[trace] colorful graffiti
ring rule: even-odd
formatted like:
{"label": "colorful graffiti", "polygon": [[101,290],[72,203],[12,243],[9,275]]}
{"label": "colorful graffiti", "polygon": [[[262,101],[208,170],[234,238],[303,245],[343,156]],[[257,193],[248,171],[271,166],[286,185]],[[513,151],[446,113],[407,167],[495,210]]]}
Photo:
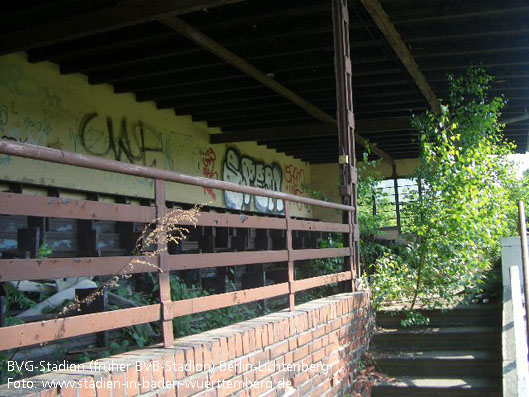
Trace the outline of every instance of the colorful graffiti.
{"label": "colorful graffiti", "polygon": [[[284,166],[286,189],[288,193],[295,195],[303,196],[305,192],[306,184],[305,178],[305,174],[304,170],[299,168],[292,164],[288,164]],[[296,203],[297,208],[301,211],[304,205],[306,210],[310,210],[310,206],[306,204]]]}
{"label": "colorful graffiti", "polygon": [[[247,186],[251,186],[276,191],[281,191],[282,179],[282,171],[280,165],[275,163],[267,165],[252,158],[247,156],[241,156],[239,152],[233,148],[228,148],[226,152],[226,157],[223,165],[222,180],[229,182]],[[225,191],[225,197],[226,207],[241,210],[250,210],[252,201],[256,210],[260,212],[279,214],[284,214],[284,204],[282,200],[275,199],[247,194]]]}
{"label": "colorful graffiti", "polygon": [[[201,158],[202,168],[202,175],[207,178],[218,179],[218,173],[215,169],[216,154],[213,148],[210,148],[205,151],[198,151]],[[216,195],[214,191],[210,188],[204,187],[203,189],[205,194],[208,194],[212,200],[216,200]]]}

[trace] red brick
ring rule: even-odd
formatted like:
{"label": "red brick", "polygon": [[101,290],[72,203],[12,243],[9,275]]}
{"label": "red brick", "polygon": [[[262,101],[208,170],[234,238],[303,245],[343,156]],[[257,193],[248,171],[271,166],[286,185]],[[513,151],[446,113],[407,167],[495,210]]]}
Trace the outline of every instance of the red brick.
{"label": "red brick", "polygon": [[228,360],[232,360],[236,358],[237,357],[236,340],[235,335],[231,335],[227,337],[228,349]]}
{"label": "red brick", "polygon": [[175,352],[174,350],[175,375],[177,380],[179,380],[185,377],[185,369],[180,370],[186,363],[185,354],[184,350],[176,350]]}
{"label": "red brick", "polygon": [[95,394],[94,383],[94,379],[90,377],[85,377],[81,379],[80,380],[80,387],[76,390],[78,390],[77,396],[80,397],[93,397]]}
{"label": "red brick", "polygon": [[325,334],[325,326],[319,326],[312,331],[312,335],[314,339],[321,337]]}
{"label": "red brick", "polygon": [[319,362],[325,355],[325,350],[326,349],[322,348],[313,353],[312,357],[312,361],[315,363]]}
{"label": "red brick", "polygon": [[201,346],[203,346],[203,356],[204,370],[206,370],[210,367],[212,366],[212,345],[205,343]]}
{"label": "red brick", "polygon": [[220,361],[224,361],[225,362],[229,360],[229,351],[228,342],[227,338],[223,337],[221,337],[220,339],[219,337],[220,351]]}
{"label": "red brick", "polygon": [[203,370],[204,358],[204,348],[202,344],[193,344],[194,356],[195,368],[194,372],[202,372]]}
{"label": "red brick", "polygon": [[269,345],[268,330],[268,328],[266,324],[260,326],[260,329],[262,337],[262,346],[265,347]]}
{"label": "red brick", "polygon": [[252,352],[258,349],[260,349],[260,347],[257,347],[257,333],[255,328],[249,328],[248,331],[249,331],[250,345],[250,351]]}
{"label": "red brick", "polygon": [[171,355],[167,355],[162,358],[163,364],[163,373],[164,381],[165,383],[174,382],[176,379],[175,368],[175,358],[174,354],[169,354]]}
{"label": "red brick", "polygon": [[67,387],[61,387],[59,391],[59,395],[62,397],[77,397],[77,389],[74,387],[69,386]]}
{"label": "red brick", "polygon": [[159,358],[152,361],[152,380],[156,385],[161,384],[163,384],[164,380],[164,362],[163,358]]}
{"label": "red brick", "polygon": [[263,347],[262,342],[262,338],[261,327],[257,326],[254,330],[255,349],[257,350],[262,348]]}
{"label": "red brick", "polygon": [[296,362],[307,356],[309,352],[308,346],[305,346],[298,349],[293,352],[293,358],[294,362]]}
{"label": "red brick", "polygon": [[296,328],[295,316],[292,316],[288,318],[289,326],[289,336],[293,336],[297,333]]}
{"label": "red brick", "polygon": [[313,386],[313,382],[310,378],[308,381],[301,385],[300,386],[298,389],[300,397],[301,396],[307,396],[310,390]]}
{"label": "red brick", "polygon": [[97,397],[111,397],[112,395],[112,379],[110,373],[106,373],[104,376],[100,377],[95,377],[94,381],[99,381],[99,384],[96,383],[96,393]]}
{"label": "red brick", "polygon": [[139,375],[137,369],[135,365],[130,365],[132,366],[129,366],[126,372],[126,384],[127,396],[130,397],[135,396],[139,394]]}
{"label": "red brick", "polygon": [[278,344],[271,346],[270,347],[270,358],[273,359],[286,353],[288,350],[289,344],[288,346],[288,341],[282,341],[284,342],[279,342]]}
{"label": "red brick", "polygon": [[280,321],[282,320],[277,321],[276,319],[276,321],[274,324],[274,330],[275,340],[278,341],[285,339],[284,331],[282,322]]}
{"label": "red brick", "polygon": [[187,346],[184,351],[185,358],[186,364],[185,362],[186,368],[186,376],[189,376],[195,373],[195,355],[194,350],[191,346]]}
{"label": "red brick", "polygon": [[174,388],[168,388],[157,393],[157,397],[176,397],[176,389]]}
{"label": "red brick", "polygon": [[242,342],[243,354],[248,354],[252,351],[250,348],[250,335],[249,330],[245,330],[241,332],[242,336]]}
{"label": "red brick", "polygon": [[247,357],[242,358],[238,359],[236,363],[237,363],[236,372],[238,374],[248,371],[249,367],[249,361]]}
{"label": "red brick", "polygon": [[297,348],[297,339],[296,337],[292,337],[288,339],[289,347],[290,352],[296,348]]}
{"label": "red brick", "polygon": [[235,336],[235,345],[236,353],[235,357],[239,357],[243,355],[243,351],[242,336],[238,331],[234,336]]}
{"label": "red brick", "polygon": [[270,345],[276,342],[274,329],[273,324],[269,323],[267,324],[268,336],[268,344]]}
{"label": "red brick", "polygon": [[275,373],[275,363],[273,362],[268,362],[257,368],[256,369],[255,373],[254,371],[256,381],[260,381],[270,376],[274,373]]}
{"label": "red brick", "polygon": [[267,386],[267,381],[270,379],[262,379],[262,381],[254,382],[248,391],[250,396],[252,397],[257,396],[261,396],[265,394],[270,390]]}
{"label": "red brick", "polygon": [[213,339],[211,345],[211,358],[214,366],[218,365],[220,363],[221,359],[221,345],[220,340],[216,339]]}
{"label": "red brick", "polygon": [[309,374],[306,370],[305,372],[303,372],[294,376],[291,380],[292,385],[296,388],[300,385],[306,382],[309,378]]}
{"label": "red brick", "polygon": [[253,366],[257,366],[262,363],[267,362],[270,358],[270,352],[269,350],[265,350],[252,355],[248,357],[248,363]]}
{"label": "red brick", "polygon": [[[57,397],[58,392],[56,388],[51,389],[41,390],[39,394],[39,397]],[[118,395],[115,397],[123,397],[123,395]]]}
{"label": "red brick", "polygon": [[303,333],[298,336],[297,341],[298,346],[302,346],[312,341],[312,332],[310,331]]}
{"label": "red brick", "polygon": [[216,391],[214,388],[210,388],[195,395],[192,397],[216,397],[217,395]]}
{"label": "red brick", "polygon": [[235,376],[236,372],[236,369],[234,363],[229,363],[221,367],[220,366],[213,370],[210,375],[210,379],[212,383],[216,383],[216,382],[225,380]]}
{"label": "red brick", "polygon": [[177,397],[186,397],[194,394],[206,389],[207,382],[208,380],[208,376],[207,372],[202,372],[194,375],[183,380],[178,383],[177,388]]}
{"label": "red brick", "polygon": [[218,397],[222,397],[230,395],[242,389],[243,384],[243,380],[242,376],[240,376],[228,380],[216,386],[217,390],[217,393]]}
{"label": "red brick", "polygon": [[113,397],[124,397],[126,396],[125,377],[125,373],[121,372],[117,372],[112,374],[113,393]]}

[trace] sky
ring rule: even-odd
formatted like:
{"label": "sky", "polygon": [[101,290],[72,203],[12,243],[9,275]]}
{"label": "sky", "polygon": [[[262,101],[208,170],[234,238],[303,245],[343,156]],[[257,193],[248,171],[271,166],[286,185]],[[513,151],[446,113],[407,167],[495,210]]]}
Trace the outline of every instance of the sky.
{"label": "sky", "polygon": [[521,179],[522,175],[523,171],[524,171],[529,168],[529,153],[524,153],[526,154],[514,154],[509,156],[509,157],[515,164],[515,166],[517,170],[518,175]]}

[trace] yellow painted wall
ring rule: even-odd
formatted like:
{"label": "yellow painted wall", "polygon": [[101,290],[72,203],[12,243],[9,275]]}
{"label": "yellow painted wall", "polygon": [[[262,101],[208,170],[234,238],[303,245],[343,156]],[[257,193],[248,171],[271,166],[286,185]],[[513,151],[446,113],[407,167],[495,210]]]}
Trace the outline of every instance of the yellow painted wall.
{"label": "yellow painted wall", "polygon": [[[220,130],[208,128],[206,124],[193,122],[189,116],[176,116],[172,110],[157,110],[154,103],[138,103],[132,94],[114,94],[110,85],[89,85],[85,76],[79,74],[61,75],[57,65],[50,63],[29,64],[23,53],[0,57],[0,137],[69,151],[166,169],[192,175],[221,179],[226,175],[233,181],[240,181],[242,173],[233,172],[235,153],[245,158],[243,166],[255,162],[272,168],[275,163],[282,174],[281,191],[300,194],[304,184],[310,184],[311,174],[308,164],[252,143],[242,143],[234,145],[209,145],[209,135]],[[120,175],[0,155],[0,180],[17,181],[34,184],[49,185],[76,190],[93,191],[138,197],[153,197],[152,181]],[[225,207],[224,192],[205,190],[201,188],[171,184],[167,190],[168,200],[195,203],[207,203],[214,206]],[[305,206],[291,205],[293,215],[311,217],[313,210]],[[233,147],[232,156],[226,165],[226,152]],[[253,199],[250,210],[255,208]],[[274,209],[274,202],[268,206]]]}

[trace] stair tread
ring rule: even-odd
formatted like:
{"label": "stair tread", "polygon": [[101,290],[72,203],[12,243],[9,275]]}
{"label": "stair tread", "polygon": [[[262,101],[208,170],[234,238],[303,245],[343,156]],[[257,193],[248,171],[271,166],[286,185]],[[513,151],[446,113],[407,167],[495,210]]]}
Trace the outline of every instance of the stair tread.
{"label": "stair tread", "polygon": [[402,334],[407,335],[430,334],[446,334],[469,333],[486,333],[494,331],[499,331],[499,328],[494,326],[462,326],[460,327],[432,327],[410,328],[381,328],[376,330],[376,335],[391,335]]}
{"label": "stair tread", "polygon": [[[456,306],[452,308],[436,309],[418,309],[417,312],[437,312],[443,314],[449,315],[455,313],[459,311],[486,311],[501,310],[503,306],[499,303],[490,303],[486,304],[472,304]],[[399,309],[389,309],[387,310],[381,310],[377,311],[377,315],[380,314],[392,314],[396,315],[403,312]]]}
{"label": "stair tread", "polygon": [[435,350],[385,351],[381,351],[373,350],[372,353],[375,360],[380,359],[394,359],[427,360],[451,360],[455,359],[460,360],[493,359],[498,358],[498,354],[492,351],[480,350]]}
{"label": "stair tread", "polygon": [[488,377],[475,377],[453,378],[439,378],[405,377],[399,377],[395,382],[383,384],[384,387],[391,387],[406,388],[404,387],[421,388],[448,389],[485,389],[498,388],[501,384],[498,379],[492,379]]}

